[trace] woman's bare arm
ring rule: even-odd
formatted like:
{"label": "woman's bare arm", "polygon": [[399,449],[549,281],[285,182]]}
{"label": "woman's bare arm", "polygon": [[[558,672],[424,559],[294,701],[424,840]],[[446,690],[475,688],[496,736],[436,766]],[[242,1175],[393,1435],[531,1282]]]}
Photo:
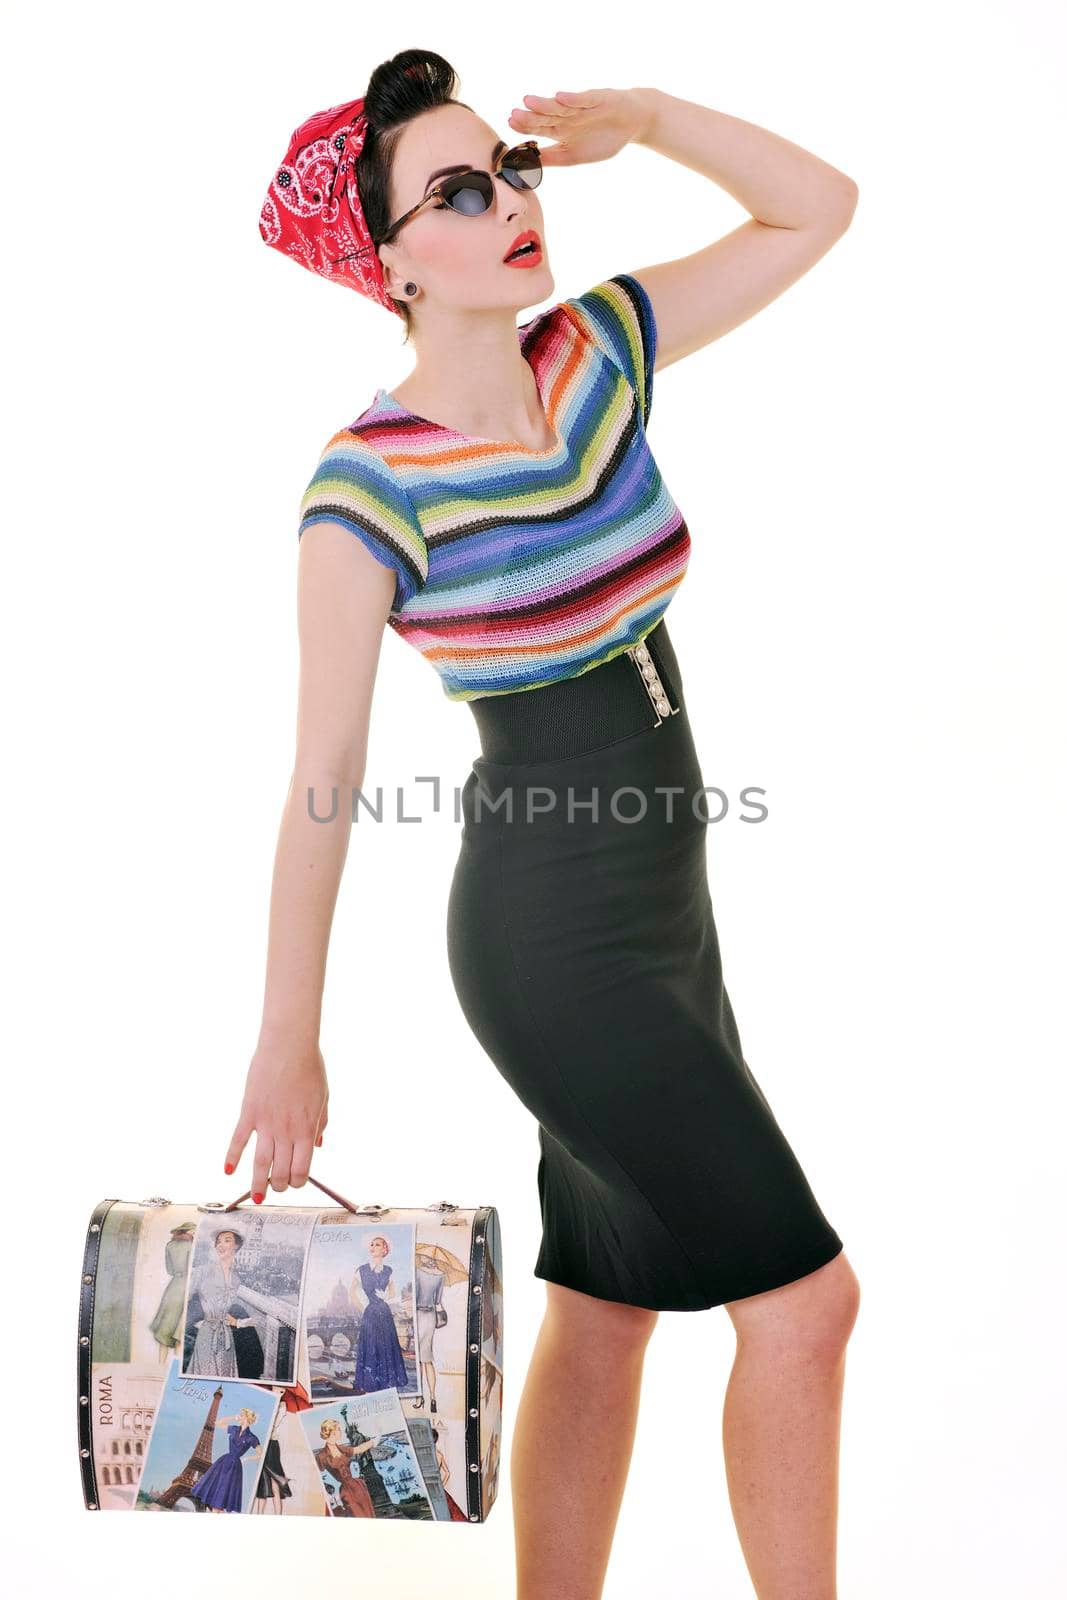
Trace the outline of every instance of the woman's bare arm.
{"label": "woman's bare arm", "polygon": [[515,109],[508,121],[519,132],[558,141],[540,152],[545,166],[567,166],[606,159],[628,142],[639,143],[709,178],[751,213],[750,220],[692,253],[631,271],[650,296],[656,323],[656,371],[709,344],[768,305],[808,271],[847,230],[858,200],[858,186],[851,177],[804,148],[761,126],[651,87],[562,91],[551,97],[526,95],[524,110]]}
{"label": "woman's bare arm", "polygon": [[[310,525],[301,536],[298,560],[298,621],[300,669],[295,760],[274,857],[263,1012],[258,1041],[248,1072],[241,1109],[225,1158],[227,1172],[235,1168],[253,1131],[256,1137],[251,1188],[254,1197],[264,1198],[268,1180],[276,1191],[305,1184],[314,1148],[328,1120],[328,1083],[318,1040],[329,935],[351,834],[351,788],[363,784],[371,703],[384,626],[394,597],[395,575],[341,524],[324,521]],[[339,791],[334,820],[314,821],[331,815],[333,788]]]}

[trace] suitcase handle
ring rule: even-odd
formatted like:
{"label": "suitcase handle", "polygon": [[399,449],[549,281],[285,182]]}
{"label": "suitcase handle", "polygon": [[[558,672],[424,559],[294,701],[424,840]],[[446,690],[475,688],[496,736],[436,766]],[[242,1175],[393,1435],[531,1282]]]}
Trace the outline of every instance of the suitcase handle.
{"label": "suitcase handle", "polygon": [[[350,1212],[357,1215],[372,1216],[383,1215],[390,1209],[377,1204],[357,1206],[310,1174],[308,1180]],[[249,1190],[228,1204],[209,1202],[197,1207],[198,1211],[227,1212],[238,1209],[242,1202],[250,1198],[253,1191]],[[428,1205],[425,1209],[450,1213],[461,1210],[458,1204],[441,1200]],[[158,1196],[141,1204],[170,1205],[170,1201]]]}
{"label": "suitcase handle", "polygon": [[[359,1214],[361,1210],[380,1210],[380,1207],[364,1208],[358,1207],[341,1195],[321,1182],[309,1173],[307,1180],[351,1212]],[[243,1201],[251,1198],[252,1191],[248,1190],[234,1201],[220,1207],[211,1206],[212,1210],[219,1209],[225,1211],[231,1211],[237,1209]]]}

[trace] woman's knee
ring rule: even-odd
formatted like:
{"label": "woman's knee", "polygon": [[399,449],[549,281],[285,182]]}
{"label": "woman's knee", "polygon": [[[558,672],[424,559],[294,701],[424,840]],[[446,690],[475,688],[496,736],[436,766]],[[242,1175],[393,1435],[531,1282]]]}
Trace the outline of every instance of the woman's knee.
{"label": "woman's knee", "polygon": [[728,1303],[726,1307],[740,1341],[772,1343],[784,1354],[794,1354],[810,1360],[838,1361],[844,1351],[856,1321],[860,1303],[859,1280],[843,1251],[813,1272],[773,1290]]}

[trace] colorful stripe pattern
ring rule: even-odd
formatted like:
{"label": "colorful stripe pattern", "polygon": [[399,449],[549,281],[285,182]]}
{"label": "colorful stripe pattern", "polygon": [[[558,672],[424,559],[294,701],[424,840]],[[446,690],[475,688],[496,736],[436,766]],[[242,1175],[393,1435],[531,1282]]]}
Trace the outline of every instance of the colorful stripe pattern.
{"label": "colorful stripe pattern", "polygon": [[663,482],[644,435],[652,398],[657,329],[649,296],[637,279],[620,273],[580,295],[552,306],[518,328],[521,348],[533,371],[555,444],[545,451],[465,435],[412,413],[380,388],[364,413],[328,441],[302,499],[299,536],[318,521],[340,521],[397,574],[389,625],[434,665],[449,699],[462,700],[537,687],[585,672],[641,640],[661,617],[685,574],[690,548],[689,529]]}

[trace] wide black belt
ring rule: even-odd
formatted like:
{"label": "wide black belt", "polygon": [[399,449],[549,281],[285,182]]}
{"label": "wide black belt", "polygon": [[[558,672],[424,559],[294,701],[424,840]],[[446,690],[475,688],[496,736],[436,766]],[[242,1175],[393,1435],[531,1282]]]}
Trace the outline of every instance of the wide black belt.
{"label": "wide black belt", "polygon": [[662,616],[638,644],[581,674],[536,688],[483,696],[467,701],[477,727],[483,758],[496,763],[528,763],[561,759],[607,745],[644,729],[657,727],[683,709],[681,672]]}

